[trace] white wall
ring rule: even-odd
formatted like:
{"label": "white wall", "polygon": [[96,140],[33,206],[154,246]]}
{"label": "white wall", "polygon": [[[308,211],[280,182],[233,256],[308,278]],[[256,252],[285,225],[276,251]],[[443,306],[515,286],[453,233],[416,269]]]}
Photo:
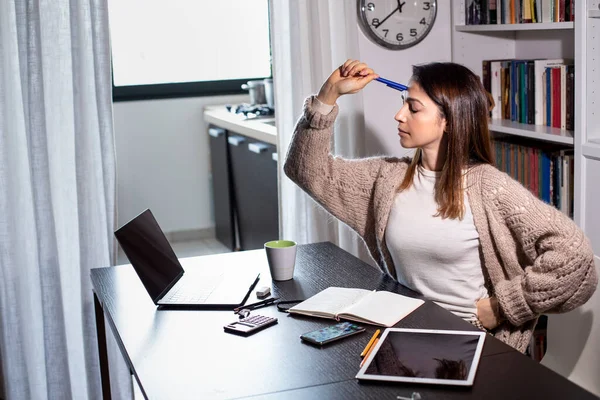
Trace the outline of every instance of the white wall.
{"label": "white wall", "polygon": [[249,101],[248,94],[242,95],[121,102],[114,103],[114,124],[117,160],[117,205],[119,226],[134,217],[146,208],[150,208],[165,232],[187,231],[213,228],[214,224],[210,178],[210,164],[207,129],[203,117],[203,106],[215,104],[237,104]]}
{"label": "white wall", "polygon": [[[371,42],[363,33],[359,30],[359,50],[361,59],[371,66],[381,77],[406,84],[412,75],[412,65],[435,61],[451,61],[451,10],[449,1],[437,1],[438,10],[436,20],[432,29],[425,39],[417,45],[405,50],[397,51],[387,50]],[[389,88],[383,89],[375,82],[366,87],[364,91],[366,135],[366,145],[367,153],[371,155],[382,154],[401,156],[405,155],[409,152],[400,146],[397,131],[397,123],[393,118],[402,105],[400,92]]]}

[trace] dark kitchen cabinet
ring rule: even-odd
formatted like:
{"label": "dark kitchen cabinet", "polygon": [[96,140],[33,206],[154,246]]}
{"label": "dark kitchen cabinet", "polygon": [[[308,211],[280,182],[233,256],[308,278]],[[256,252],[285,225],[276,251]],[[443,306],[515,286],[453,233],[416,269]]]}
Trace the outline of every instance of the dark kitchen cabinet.
{"label": "dark kitchen cabinet", "polygon": [[277,155],[275,146],[210,124],[208,131],[210,144],[214,217],[216,239],[232,250],[249,250],[262,248],[265,242],[279,239],[278,216],[277,164]]}
{"label": "dark kitchen cabinet", "polygon": [[234,217],[234,203],[230,165],[229,158],[229,149],[227,139],[227,131],[222,128],[210,126],[208,131],[209,135],[210,159],[211,163],[212,177],[213,203],[215,223],[215,234],[217,239],[232,251],[236,249],[236,241]]}
{"label": "dark kitchen cabinet", "polygon": [[265,242],[279,239],[278,224],[277,158],[276,146],[248,137],[229,132],[228,143],[231,165],[232,184],[240,246],[242,250],[262,249]]}

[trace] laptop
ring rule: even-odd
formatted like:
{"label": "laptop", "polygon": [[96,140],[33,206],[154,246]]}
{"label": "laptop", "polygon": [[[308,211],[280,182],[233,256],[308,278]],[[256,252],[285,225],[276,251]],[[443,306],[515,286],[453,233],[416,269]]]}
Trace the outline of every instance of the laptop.
{"label": "laptop", "polygon": [[195,263],[194,268],[188,268],[187,274],[151,211],[147,209],[114,232],[120,245],[139,277],[146,290],[156,305],[167,307],[182,307],[232,309],[243,305],[258,282],[261,275],[247,266],[238,266],[226,263],[218,265],[203,265],[201,258],[187,260]]}

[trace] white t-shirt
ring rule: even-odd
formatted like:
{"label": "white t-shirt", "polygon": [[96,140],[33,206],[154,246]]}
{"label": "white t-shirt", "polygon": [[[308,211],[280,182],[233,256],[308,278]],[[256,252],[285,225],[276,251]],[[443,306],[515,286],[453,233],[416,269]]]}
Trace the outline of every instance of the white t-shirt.
{"label": "white t-shirt", "polygon": [[399,283],[419,293],[462,318],[469,320],[476,318],[476,301],[489,296],[484,281],[479,252],[479,236],[476,230],[468,201],[468,197],[465,192],[465,214],[463,220],[435,217],[438,206],[434,198],[434,186],[437,173],[418,166],[412,186],[397,194],[386,227],[385,238],[394,263]]}

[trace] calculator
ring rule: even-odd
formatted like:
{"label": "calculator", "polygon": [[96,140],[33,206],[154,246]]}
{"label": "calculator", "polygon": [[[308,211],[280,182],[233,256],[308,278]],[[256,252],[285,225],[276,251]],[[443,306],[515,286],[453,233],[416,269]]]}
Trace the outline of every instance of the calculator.
{"label": "calculator", "polygon": [[247,336],[273,325],[277,324],[278,320],[277,318],[260,315],[252,315],[224,326],[225,332],[238,334]]}

